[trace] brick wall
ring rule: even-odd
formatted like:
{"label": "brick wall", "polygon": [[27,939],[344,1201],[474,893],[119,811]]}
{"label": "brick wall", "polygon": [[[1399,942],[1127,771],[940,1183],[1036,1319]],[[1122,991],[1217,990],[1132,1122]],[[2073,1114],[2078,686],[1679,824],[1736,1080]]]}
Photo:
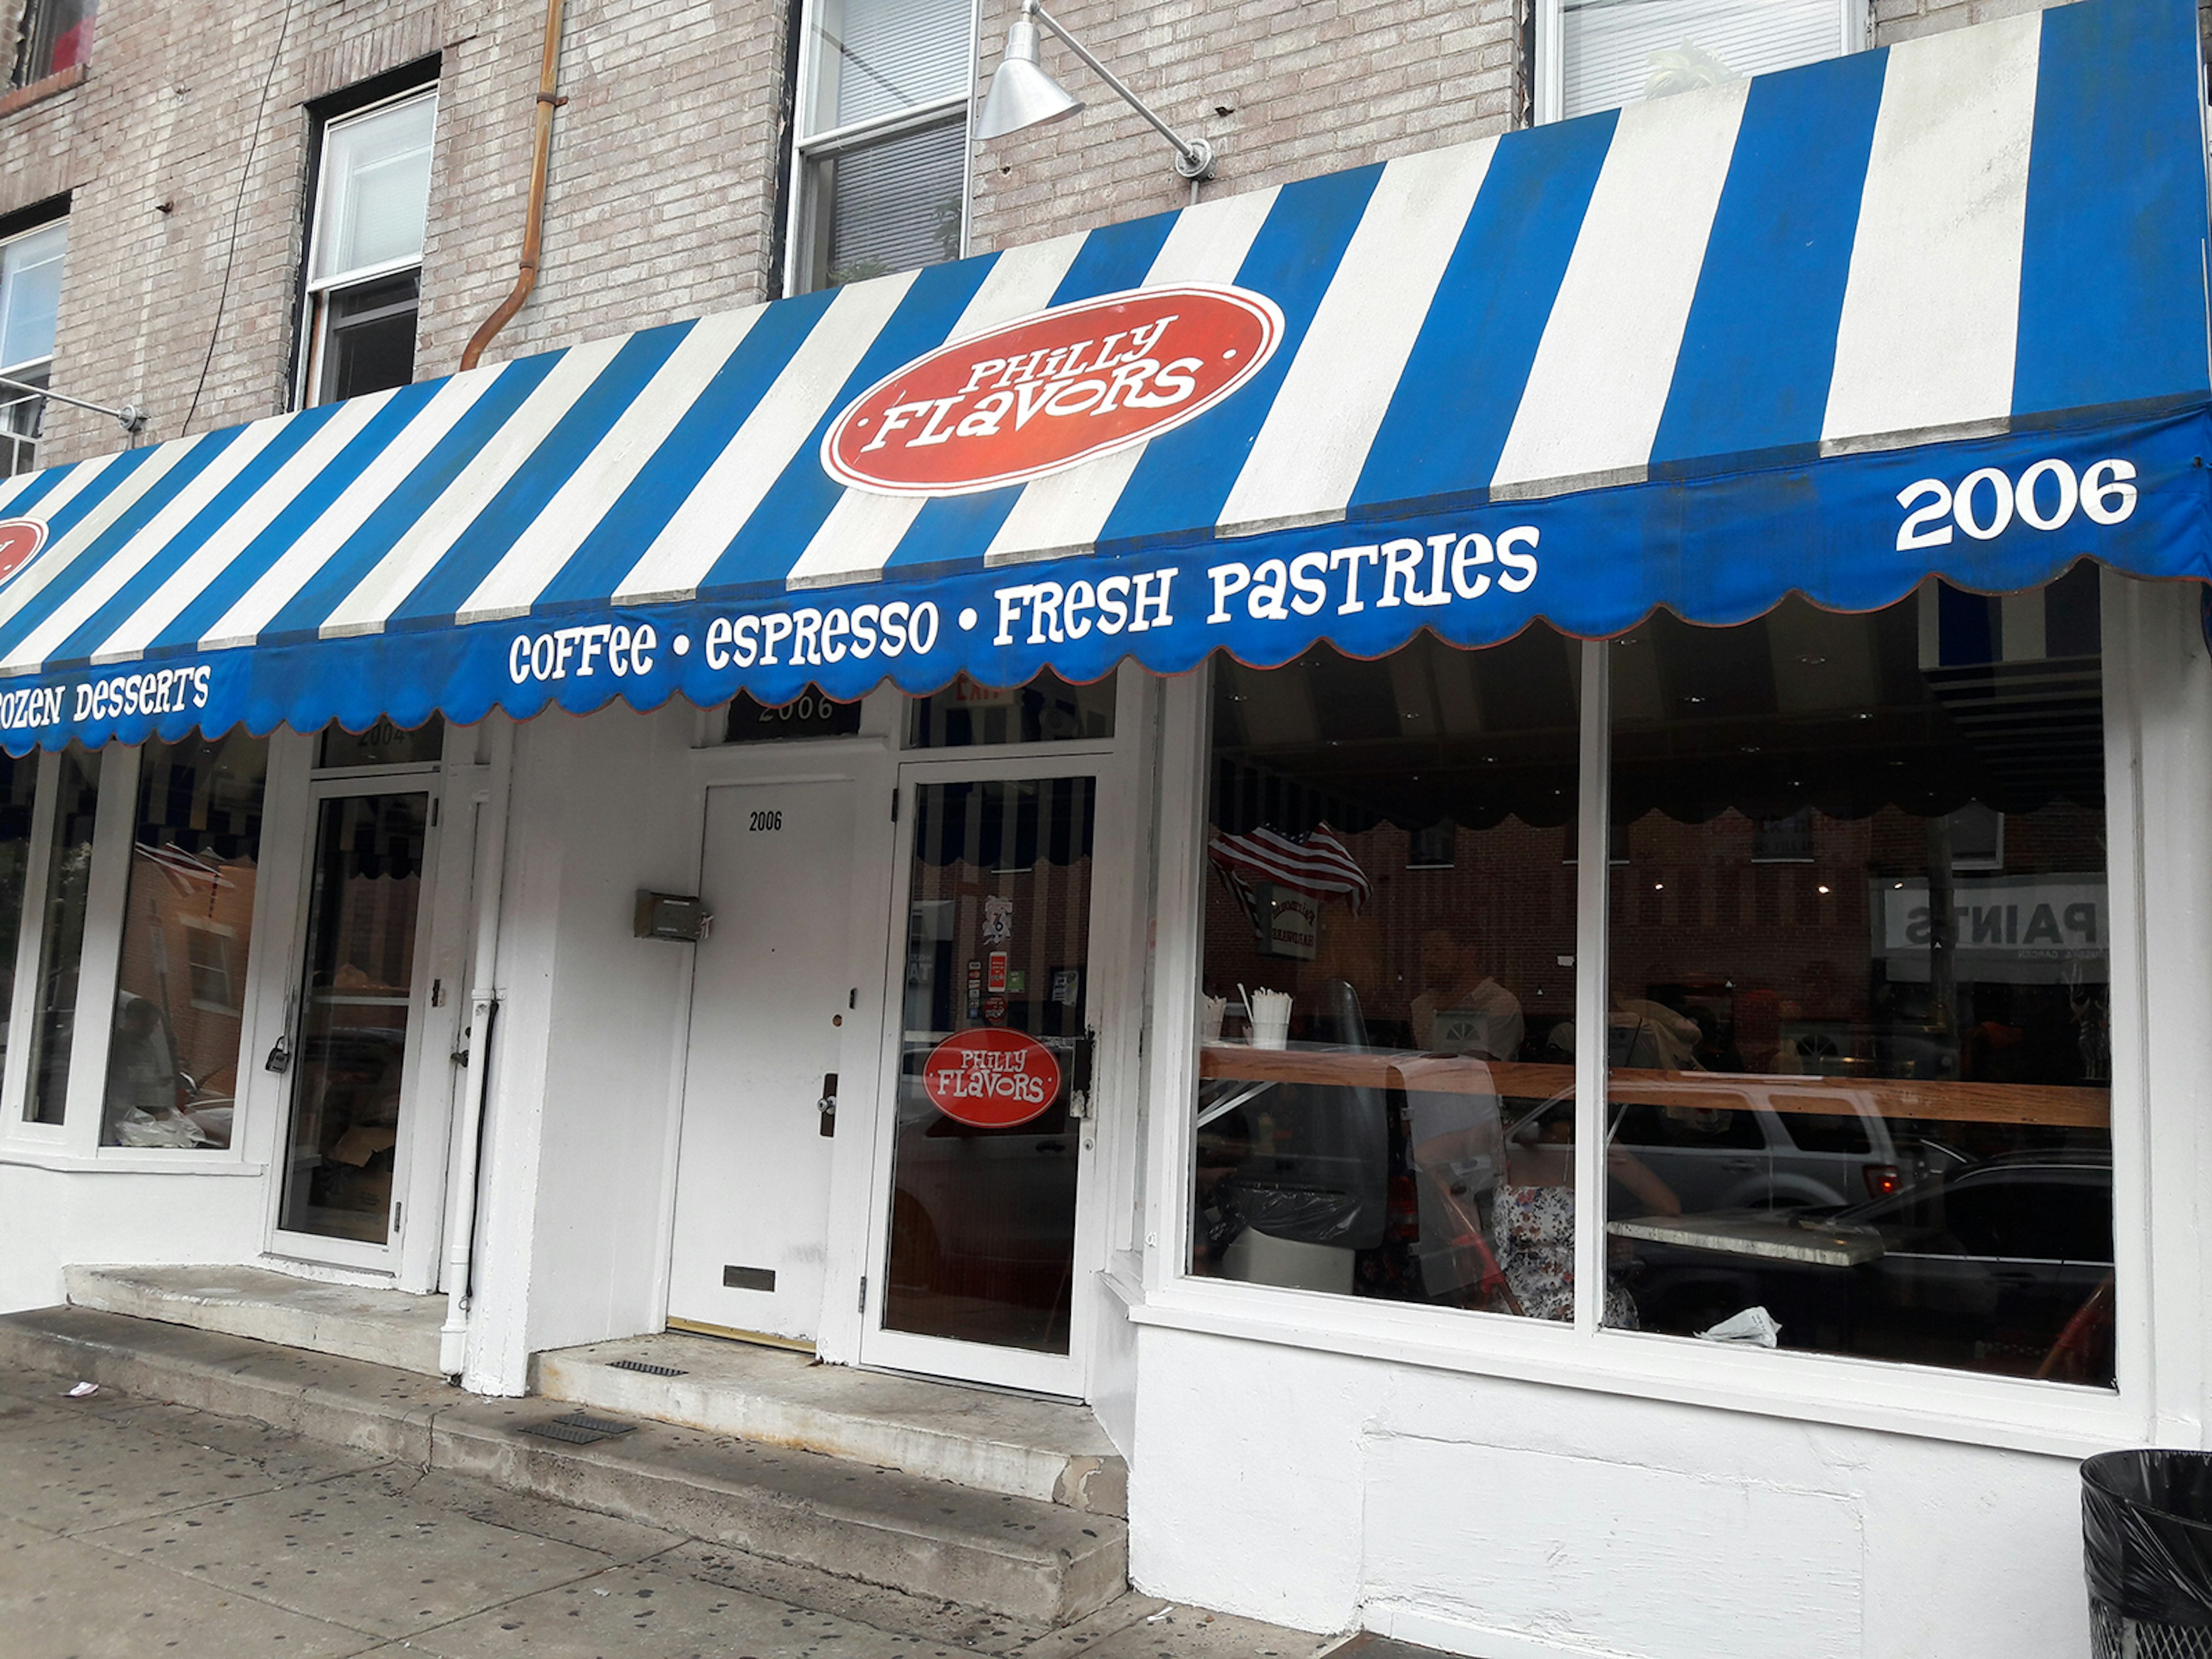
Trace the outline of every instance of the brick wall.
{"label": "brick wall", "polygon": [[[72,242],[58,332],[54,385],[99,402],[137,404],[151,411],[149,441],[257,418],[287,406],[303,231],[311,102],[365,79],[437,53],[441,101],[425,256],[418,374],[450,373],[470,335],[513,283],[520,244],[544,9],[527,0],[107,0],[84,83],[0,118],[0,215],[70,191]],[[569,0],[550,194],[545,261],[533,300],[488,354],[494,359],[743,304],[762,297],[770,252],[783,57],[782,9],[772,0]],[[57,462],[115,448],[121,434],[111,421],[52,406],[45,457]]]}
{"label": "brick wall", "polygon": [[[1524,100],[1518,0],[1166,0],[1137,6],[1109,0],[1073,0],[1052,13],[1180,131],[1208,137],[1217,150],[1216,179],[1203,187],[1207,197],[1263,187],[1500,132],[1517,124]],[[1189,187],[1172,172],[1173,150],[1060,43],[1048,38],[1041,49],[1043,64],[1087,105],[1079,116],[977,148],[969,242],[978,251],[1182,206]],[[1019,0],[984,0],[980,50],[982,87],[999,59]]]}

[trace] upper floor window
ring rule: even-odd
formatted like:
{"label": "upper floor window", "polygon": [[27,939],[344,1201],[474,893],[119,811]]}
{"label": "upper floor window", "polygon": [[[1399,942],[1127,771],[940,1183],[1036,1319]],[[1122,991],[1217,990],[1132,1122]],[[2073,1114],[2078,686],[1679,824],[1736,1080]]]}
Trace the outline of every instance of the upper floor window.
{"label": "upper floor window", "polygon": [[1540,0],[1537,106],[1539,120],[1570,118],[1638,101],[1795,66],[1859,49],[1864,43],[1864,8],[1846,0]]}
{"label": "upper floor window", "polygon": [[13,0],[13,5],[0,10],[0,17],[12,9],[14,27],[9,44],[12,50],[9,88],[24,87],[80,64],[88,59],[94,31],[96,0]]}
{"label": "upper floor window", "polygon": [[801,60],[791,230],[793,292],[800,292],[900,271],[959,257],[963,240],[975,25],[972,0],[807,0]]}
{"label": "upper floor window", "polygon": [[0,386],[0,476],[12,476],[34,469],[46,398],[34,390],[47,386],[54,346],[61,274],[67,246],[66,220],[47,224],[0,242],[0,377],[16,384]]}
{"label": "upper floor window", "polygon": [[413,380],[416,325],[436,102],[434,91],[422,91],[329,121],[323,127],[307,268],[307,347],[302,375],[302,404],[319,404],[404,385]]}

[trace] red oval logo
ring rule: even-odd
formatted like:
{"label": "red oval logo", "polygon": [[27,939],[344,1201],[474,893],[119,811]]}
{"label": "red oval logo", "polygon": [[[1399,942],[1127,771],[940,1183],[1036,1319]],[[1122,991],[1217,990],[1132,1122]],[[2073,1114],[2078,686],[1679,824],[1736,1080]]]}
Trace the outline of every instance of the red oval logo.
{"label": "red oval logo", "polygon": [[1186,285],[1125,291],[1046,311],[950,344],[905,365],[845,408],[824,437],[821,461],[830,475],[854,488],[895,495],[945,495],[973,493],[1028,481],[1139,443],[1191,420],[1232,394],[1271,357],[1284,331],[1279,307],[1261,295],[1231,287]]}
{"label": "red oval logo", "polygon": [[1060,1066],[1051,1050],[1025,1033],[1000,1028],[981,1028],[955,1034],[939,1043],[925,1062],[921,1082],[929,1098],[940,1111],[959,1122],[979,1127],[1008,1127],[1024,1123],[1042,1115],[1059,1095],[1061,1081]]}
{"label": "red oval logo", "polygon": [[0,520],[0,582],[4,582],[23,567],[38,552],[46,537],[46,526],[42,521],[27,519]]}

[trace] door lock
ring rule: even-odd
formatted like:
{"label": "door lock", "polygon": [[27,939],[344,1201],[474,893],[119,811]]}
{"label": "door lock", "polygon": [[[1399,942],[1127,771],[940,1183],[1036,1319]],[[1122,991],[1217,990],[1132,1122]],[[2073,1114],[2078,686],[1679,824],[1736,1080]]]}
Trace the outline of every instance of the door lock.
{"label": "door lock", "polygon": [[819,1134],[825,1138],[834,1137],[836,1131],[836,1117],[837,1103],[838,1076],[835,1072],[824,1074],[821,1097],[817,1101],[817,1109],[819,1115]]}

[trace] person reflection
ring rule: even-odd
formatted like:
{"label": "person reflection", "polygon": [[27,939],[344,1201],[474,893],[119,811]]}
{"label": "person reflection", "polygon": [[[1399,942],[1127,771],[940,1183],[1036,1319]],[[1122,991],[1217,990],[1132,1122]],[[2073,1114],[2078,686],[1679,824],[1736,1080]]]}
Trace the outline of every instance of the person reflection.
{"label": "person reflection", "polygon": [[1415,1044],[1425,1050],[1503,1060],[1518,1059],[1522,1047],[1525,1024],[1521,1001],[1486,970],[1480,942],[1470,928],[1452,929],[1438,927],[1424,933],[1419,945],[1419,975],[1424,989],[1412,1000],[1412,1017]]}
{"label": "person reflection", "polygon": [[[1553,1102],[1516,1127],[1507,1139],[1505,1173],[1496,1186],[1495,1212],[1496,1255],[1518,1310],[1531,1317],[1562,1322],[1572,1320],[1574,1305],[1576,1212],[1573,1103],[1571,1098]],[[1613,1184],[1632,1196],[1645,1214],[1680,1214],[1680,1198],[1655,1174],[1626,1150],[1615,1147],[1609,1152],[1607,1166]],[[1638,1328],[1636,1304],[1626,1286],[1608,1276],[1602,1319],[1609,1328]],[[1626,1254],[1608,1249],[1609,1265],[1625,1265]]]}

